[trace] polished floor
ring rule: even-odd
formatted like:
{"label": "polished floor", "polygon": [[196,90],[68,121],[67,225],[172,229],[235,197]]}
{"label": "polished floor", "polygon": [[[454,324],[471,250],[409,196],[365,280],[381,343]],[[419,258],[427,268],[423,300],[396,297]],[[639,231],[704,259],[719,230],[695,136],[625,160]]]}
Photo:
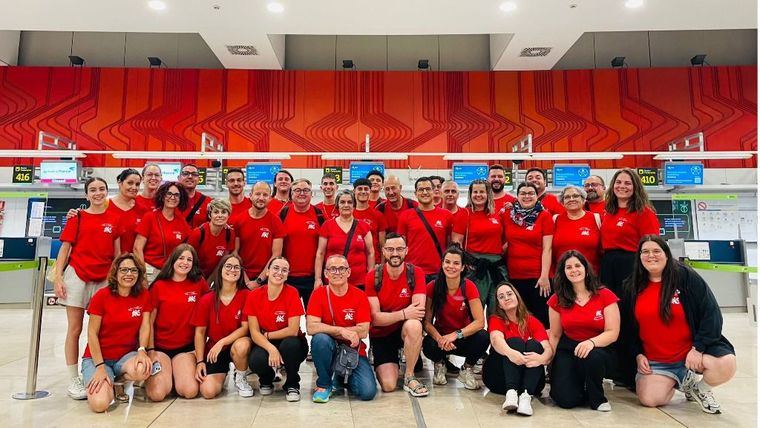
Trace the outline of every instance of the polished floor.
{"label": "polished floor", "polygon": [[[745,314],[725,314],[724,333],[735,345],[738,353],[738,373],[730,383],[717,389],[715,393],[723,408],[723,415],[704,414],[695,403],[688,403],[679,392],[671,404],[663,408],[649,409],[641,407],[631,392],[618,388],[607,392],[613,408],[611,413],[601,413],[587,409],[562,410],[552,405],[548,399],[534,400],[534,417],[522,417],[502,411],[500,407],[503,397],[481,391],[466,391],[459,382],[451,377],[448,385],[434,388],[430,396],[414,402],[401,390],[388,394],[379,393],[373,402],[361,402],[350,397],[333,398],[329,403],[318,405],[310,402],[314,376],[313,366],[307,363],[302,366],[302,402],[288,403],[279,389],[270,397],[261,397],[257,391],[253,398],[239,398],[232,385],[216,400],[193,399],[168,399],[158,404],[136,400],[130,408],[122,403],[106,414],[92,414],[84,401],[73,401],[65,395],[68,380],[65,374],[63,359],[63,343],[65,332],[65,315],[63,309],[46,309],[44,315],[39,368],[38,388],[52,392],[49,398],[31,401],[16,401],[11,398],[11,393],[23,391],[25,387],[31,311],[19,309],[0,309],[0,335],[3,339],[3,348],[0,352],[0,427],[66,427],[125,426],[144,427],[203,426],[250,427],[275,426],[279,428],[303,426],[351,427],[355,426],[412,427],[425,425],[429,427],[578,426],[654,427],[681,426],[697,427],[720,426],[737,428],[757,426],[757,348],[756,327],[751,326]],[[431,373],[427,370],[424,379],[429,385]],[[430,362],[426,361],[425,369],[430,369]],[[250,379],[256,387],[255,376]]]}

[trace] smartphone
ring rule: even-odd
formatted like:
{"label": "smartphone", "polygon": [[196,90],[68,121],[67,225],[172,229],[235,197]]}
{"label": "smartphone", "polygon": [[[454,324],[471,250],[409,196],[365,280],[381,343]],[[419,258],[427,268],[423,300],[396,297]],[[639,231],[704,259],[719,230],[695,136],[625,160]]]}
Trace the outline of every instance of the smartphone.
{"label": "smartphone", "polygon": [[152,364],[150,375],[152,376],[158,374],[161,370],[161,365],[159,361],[154,361]]}

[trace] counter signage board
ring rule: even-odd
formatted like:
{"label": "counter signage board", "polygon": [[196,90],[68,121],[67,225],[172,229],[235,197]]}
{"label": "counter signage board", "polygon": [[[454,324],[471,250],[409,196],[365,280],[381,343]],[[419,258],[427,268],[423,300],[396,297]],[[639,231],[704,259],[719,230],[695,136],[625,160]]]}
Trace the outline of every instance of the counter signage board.
{"label": "counter signage board", "polygon": [[334,166],[330,166],[328,167],[324,167],[323,170],[323,175],[325,175],[329,174],[334,176],[337,184],[339,185],[343,183],[342,179],[343,173],[343,169],[342,167]]}
{"label": "counter signage board", "polygon": [[704,168],[702,163],[684,162],[666,162],[664,168],[664,185],[678,185],[687,186],[702,185],[704,182]]}
{"label": "counter signage board", "polygon": [[385,174],[385,170],[383,162],[352,162],[350,165],[350,182],[352,185],[354,181],[359,178],[365,178],[370,171],[377,170],[384,174]]}
{"label": "counter signage board", "polygon": [[281,163],[248,163],[245,168],[246,174],[246,184],[251,185],[257,182],[262,181],[273,184],[275,175],[282,169]]}
{"label": "counter signage board", "polygon": [[644,186],[658,186],[658,168],[637,168],[637,172],[640,177],[641,181]]}
{"label": "counter signage board", "polygon": [[12,184],[26,184],[33,183],[34,175],[34,167],[31,165],[15,165],[13,168]]}
{"label": "counter signage board", "polygon": [[[452,168],[452,179],[460,186],[468,186],[473,180],[480,179],[487,180],[489,168],[487,164],[483,163],[455,163]],[[505,183],[505,185],[511,183],[511,179],[509,183]]]}
{"label": "counter signage board", "polygon": [[554,165],[553,172],[552,187],[559,188],[569,185],[573,185],[582,187],[584,182],[590,175],[590,165],[582,165]]}

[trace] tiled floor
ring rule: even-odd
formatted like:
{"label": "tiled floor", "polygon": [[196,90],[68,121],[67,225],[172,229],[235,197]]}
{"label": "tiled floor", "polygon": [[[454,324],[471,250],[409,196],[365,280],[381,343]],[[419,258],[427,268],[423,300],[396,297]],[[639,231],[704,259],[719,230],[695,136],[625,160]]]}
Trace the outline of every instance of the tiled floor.
{"label": "tiled floor", "polygon": [[[39,370],[38,388],[50,391],[52,396],[41,400],[19,401],[10,398],[12,393],[21,391],[25,388],[30,317],[30,310],[0,309],[0,336],[5,340],[0,355],[0,427],[32,426],[49,427],[134,426],[139,427],[205,426],[246,427],[262,427],[275,425],[279,428],[303,426],[360,427],[413,427],[417,425],[412,402],[406,393],[400,390],[391,394],[381,394],[372,402],[362,402],[346,397],[335,398],[325,405],[312,404],[309,400],[314,377],[313,366],[305,363],[302,367],[303,400],[298,403],[287,403],[281,390],[269,397],[239,398],[233,390],[214,400],[197,399],[193,400],[171,399],[158,404],[136,400],[128,413],[126,405],[120,405],[107,414],[92,414],[85,402],[71,400],[64,394],[68,379],[64,372],[63,349],[65,318],[63,309],[48,309],[44,314]],[[749,325],[746,314],[726,314],[723,333],[737,346],[739,366],[737,376],[729,384],[715,390],[724,411],[722,415],[708,415],[701,412],[696,404],[686,402],[682,394],[678,393],[671,404],[661,409],[647,409],[639,406],[634,395],[627,390],[618,388],[607,392],[614,410],[609,413],[600,413],[586,409],[562,410],[550,404],[548,400],[534,401],[534,416],[530,418],[507,415],[499,408],[503,397],[478,391],[467,391],[453,378],[447,386],[434,388],[431,396],[419,400],[419,407],[427,427],[439,427],[554,426],[632,426],[757,427],[757,349],[756,328]],[[430,373],[426,372],[425,381],[430,385]]]}

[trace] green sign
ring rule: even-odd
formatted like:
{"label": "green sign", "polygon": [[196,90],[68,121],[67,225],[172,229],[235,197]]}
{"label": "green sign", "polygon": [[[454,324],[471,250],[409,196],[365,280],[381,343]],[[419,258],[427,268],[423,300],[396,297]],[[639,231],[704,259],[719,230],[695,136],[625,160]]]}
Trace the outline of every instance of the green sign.
{"label": "green sign", "polygon": [[734,200],[738,199],[738,195],[734,194],[672,194],[672,200],[730,200]]}
{"label": "green sign", "polygon": [[504,186],[512,186],[513,182],[513,171],[511,170],[504,170],[505,175],[505,179]]}
{"label": "green sign", "polygon": [[637,172],[640,177],[641,181],[644,186],[658,186],[658,168],[637,168]]}
{"label": "green sign", "polygon": [[200,168],[198,169],[199,177],[199,185],[204,185],[206,184],[207,170],[206,168]]}
{"label": "green sign", "polygon": [[323,170],[323,175],[325,175],[330,174],[334,176],[336,181],[336,184],[342,184],[343,169],[342,167],[338,167],[332,166],[334,167],[324,167]]}
{"label": "green sign", "polygon": [[12,184],[26,184],[33,183],[34,175],[34,167],[31,165],[15,165],[13,168]]}
{"label": "green sign", "polygon": [[742,266],[726,264],[719,264],[708,262],[704,262],[690,261],[685,262],[695,269],[709,270],[721,272],[740,273],[757,273],[758,270],[757,267],[747,266]]}

